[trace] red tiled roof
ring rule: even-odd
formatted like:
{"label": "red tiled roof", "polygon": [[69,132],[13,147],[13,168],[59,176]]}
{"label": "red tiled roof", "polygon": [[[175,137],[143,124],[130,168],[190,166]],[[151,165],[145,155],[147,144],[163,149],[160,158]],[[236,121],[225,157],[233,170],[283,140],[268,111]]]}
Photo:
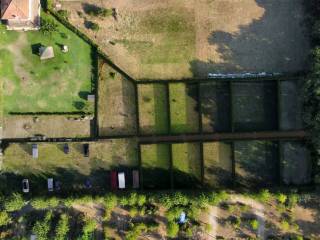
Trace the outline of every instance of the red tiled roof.
{"label": "red tiled roof", "polygon": [[29,1],[31,0],[1,0],[1,18],[4,19],[15,19],[13,18],[28,19],[29,17]]}

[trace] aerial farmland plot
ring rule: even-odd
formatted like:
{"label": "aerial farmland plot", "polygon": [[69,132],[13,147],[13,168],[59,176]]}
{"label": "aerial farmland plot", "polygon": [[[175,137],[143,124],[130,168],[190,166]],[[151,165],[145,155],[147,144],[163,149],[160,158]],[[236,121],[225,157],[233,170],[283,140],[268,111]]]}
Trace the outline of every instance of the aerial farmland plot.
{"label": "aerial farmland plot", "polygon": [[278,125],[277,108],[277,86],[275,82],[263,81],[265,82],[233,82],[232,84],[233,92],[232,90],[233,95],[232,99],[233,123],[235,131],[251,131],[276,130]]}
{"label": "aerial farmland plot", "polygon": [[167,89],[166,85],[162,84],[148,84],[144,85],[138,85],[138,92],[139,114],[139,119],[140,131],[145,134],[163,134],[168,133],[169,129],[169,121],[168,116],[169,112],[168,107],[168,102]]}
{"label": "aerial farmland plot", "polygon": [[231,112],[230,84],[227,82],[221,82],[216,81],[212,82],[205,82],[200,84],[200,100],[201,104],[202,124],[202,128],[203,132],[227,132],[231,131]]}
{"label": "aerial farmland plot", "polygon": [[170,188],[170,173],[171,169],[170,165],[170,145],[166,144],[152,144],[148,145],[141,145],[141,164],[143,171],[143,184],[144,188],[149,189],[166,189]]}
{"label": "aerial farmland plot", "polygon": [[174,83],[169,85],[170,110],[171,130],[172,133],[193,133],[199,131],[199,115],[198,90],[197,85],[191,84],[178,83]]}
{"label": "aerial farmland plot", "polygon": [[276,142],[266,141],[235,141],[234,144],[235,168],[236,179],[237,183],[244,187],[257,186],[269,186],[279,181],[280,169],[278,153],[278,145]]}
{"label": "aerial farmland plot", "polygon": [[180,188],[193,188],[199,186],[201,182],[201,169],[200,148],[200,144],[196,143],[183,143],[179,144],[172,144],[172,151],[173,173],[174,187],[179,189]]}
{"label": "aerial farmland plot", "polygon": [[[147,1],[114,0],[108,1],[90,0],[89,3],[109,9],[114,8],[117,13],[116,18],[112,17],[102,18],[91,16],[86,13],[86,5],[81,1],[62,1],[62,8],[70,12],[70,22],[94,39],[111,58],[117,64],[136,79],[178,79],[194,77],[207,77],[208,73],[257,72],[297,72],[305,69],[309,48],[306,30],[303,0],[285,0],[280,2],[276,0],[267,1],[245,0],[221,0],[215,1],[207,0]],[[85,20],[97,23],[100,27],[98,32],[88,29],[85,24]]]}
{"label": "aerial farmland plot", "polygon": [[132,134],[136,132],[136,117],[135,88],[134,84],[127,79],[101,59],[99,60],[98,104],[98,120],[99,136],[114,136],[119,135]]}
{"label": "aerial farmland plot", "polygon": [[207,142],[203,144],[204,169],[204,184],[209,187],[216,187],[231,184],[232,182],[232,144],[225,142]]}

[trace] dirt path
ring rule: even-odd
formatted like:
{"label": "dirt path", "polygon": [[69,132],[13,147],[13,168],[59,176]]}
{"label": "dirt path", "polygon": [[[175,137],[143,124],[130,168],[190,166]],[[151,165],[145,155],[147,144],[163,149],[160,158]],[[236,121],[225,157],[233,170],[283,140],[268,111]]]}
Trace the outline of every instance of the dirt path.
{"label": "dirt path", "polygon": [[258,239],[266,239],[265,234],[265,219],[264,208],[263,204],[260,203],[256,201],[251,198],[247,198],[240,195],[231,195],[230,200],[231,202],[236,203],[241,203],[251,207],[253,209],[257,219],[259,223],[259,227],[257,231],[257,235]]}
{"label": "dirt path", "polygon": [[216,239],[217,234],[217,230],[218,220],[217,222],[218,216],[218,207],[214,206],[211,206],[209,209],[208,220],[208,224],[212,225],[211,226],[211,231],[208,233],[209,237],[208,239]]}

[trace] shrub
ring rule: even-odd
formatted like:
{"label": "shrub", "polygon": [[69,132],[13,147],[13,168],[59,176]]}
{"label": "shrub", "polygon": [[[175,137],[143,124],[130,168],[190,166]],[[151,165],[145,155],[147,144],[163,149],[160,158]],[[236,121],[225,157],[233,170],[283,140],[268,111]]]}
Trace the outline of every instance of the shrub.
{"label": "shrub", "polygon": [[167,226],[167,236],[171,238],[173,238],[177,237],[177,236],[179,232],[179,225],[177,223],[173,222],[169,222]]}
{"label": "shrub", "polygon": [[11,223],[12,220],[8,213],[4,211],[0,211],[0,227],[7,225],[10,223]]}
{"label": "shrub", "polygon": [[63,18],[67,20],[69,19],[70,13],[66,10],[58,10],[57,13]]}
{"label": "shrub", "polygon": [[256,197],[258,201],[260,201],[264,203],[268,202],[271,198],[271,195],[268,189],[264,189],[262,190],[258,193]]}
{"label": "shrub", "polygon": [[130,218],[131,216],[132,218],[138,215],[138,209],[135,207],[131,207],[129,211]]}
{"label": "shrub", "polygon": [[22,194],[14,193],[10,198],[5,201],[4,206],[5,210],[10,212],[20,210],[25,204],[24,200],[21,195]]}
{"label": "shrub", "polygon": [[41,26],[40,31],[45,35],[52,35],[52,33],[57,31],[58,26],[55,21],[56,20],[52,19],[41,18]]}
{"label": "shrub", "polygon": [[285,204],[287,199],[287,195],[286,195],[282,193],[278,193],[276,196],[277,201],[281,204]]}
{"label": "shrub", "polygon": [[290,194],[288,198],[287,205],[289,208],[292,208],[296,206],[299,200],[299,198],[298,194]]}
{"label": "shrub", "polygon": [[65,240],[67,239],[67,235],[69,231],[69,219],[67,215],[66,214],[62,214],[59,221],[58,220],[57,226],[55,230],[56,237],[55,235],[55,240]]}
{"label": "shrub", "polygon": [[94,232],[96,228],[97,224],[95,220],[88,218],[87,217],[84,221],[85,223],[82,230],[82,235],[81,240],[91,240]]}
{"label": "shrub", "polygon": [[217,193],[213,193],[209,194],[208,199],[208,203],[211,205],[215,206],[221,203],[222,202],[227,200],[229,196],[228,197],[228,193],[224,191],[221,191]]}
{"label": "shrub", "polygon": [[51,222],[52,217],[53,215],[51,211],[47,212],[44,220],[40,220],[36,222],[35,223],[32,229],[32,232],[37,235],[37,240],[47,240],[48,238],[48,234],[50,230]]}
{"label": "shrub", "polygon": [[280,226],[283,232],[284,231],[285,232],[289,230],[290,229],[290,225],[288,221],[284,220],[282,220],[280,224]]}
{"label": "shrub", "polygon": [[141,207],[146,204],[147,200],[147,199],[146,195],[142,194],[140,194],[139,196],[138,194],[137,201],[137,205]]}
{"label": "shrub", "polygon": [[85,7],[85,13],[91,16],[100,17],[104,17],[111,16],[113,12],[111,9],[108,9],[104,8],[91,4],[86,4]]}
{"label": "shrub", "polygon": [[58,198],[52,197],[48,199],[44,198],[36,198],[33,200],[32,200],[31,204],[33,208],[38,209],[54,208],[58,206],[59,202]]}
{"label": "shrub", "polygon": [[259,227],[259,223],[257,219],[253,219],[249,221],[251,222],[249,223],[251,228],[253,229],[251,230],[257,230]]}

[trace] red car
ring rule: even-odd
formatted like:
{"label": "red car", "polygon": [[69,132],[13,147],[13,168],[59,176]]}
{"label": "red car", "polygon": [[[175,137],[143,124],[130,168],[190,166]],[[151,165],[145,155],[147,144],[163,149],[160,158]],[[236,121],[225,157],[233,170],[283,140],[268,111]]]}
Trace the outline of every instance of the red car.
{"label": "red car", "polygon": [[118,181],[117,176],[117,172],[115,171],[111,171],[111,189],[113,190],[117,190],[118,187],[117,182]]}

